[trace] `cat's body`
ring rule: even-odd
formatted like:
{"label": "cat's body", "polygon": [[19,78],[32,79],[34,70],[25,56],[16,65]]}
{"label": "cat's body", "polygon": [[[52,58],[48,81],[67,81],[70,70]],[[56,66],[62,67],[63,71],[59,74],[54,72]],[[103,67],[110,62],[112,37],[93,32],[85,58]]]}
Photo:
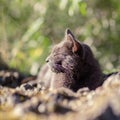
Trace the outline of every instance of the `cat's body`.
{"label": "cat's body", "polygon": [[[49,67],[48,68],[45,64],[44,68],[45,69],[41,71],[39,78],[45,80],[45,85],[51,89],[56,89],[62,87],[64,87],[72,89],[73,91],[77,91],[78,89],[83,87],[87,87],[90,89],[94,89],[102,84],[103,81],[101,80],[102,74],[100,67],[96,59],[95,59],[91,50],[90,47],[85,44],[81,43],[76,40],[74,36],[69,29],[67,31],[66,29],[65,39],[54,47],[51,53],[46,60],[46,61],[49,65]],[[48,78],[45,79],[45,74],[49,74]],[[42,72],[43,71],[44,71],[46,72]],[[46,68],[46,71],[45,70]]]}

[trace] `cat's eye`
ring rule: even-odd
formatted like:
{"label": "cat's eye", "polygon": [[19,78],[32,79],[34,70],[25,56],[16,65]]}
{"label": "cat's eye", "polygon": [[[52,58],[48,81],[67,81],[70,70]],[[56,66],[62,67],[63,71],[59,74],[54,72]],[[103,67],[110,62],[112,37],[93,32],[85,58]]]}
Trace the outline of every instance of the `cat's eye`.
{"label": "cat's eye", "polygon": [[69,54],[65,53],[58,53],[53,56],[60,55],[67,56]]}
{"label": "cat's eye", "polygon": [[61,65],[62,63],[62,61],[57,61],[57,64]]}

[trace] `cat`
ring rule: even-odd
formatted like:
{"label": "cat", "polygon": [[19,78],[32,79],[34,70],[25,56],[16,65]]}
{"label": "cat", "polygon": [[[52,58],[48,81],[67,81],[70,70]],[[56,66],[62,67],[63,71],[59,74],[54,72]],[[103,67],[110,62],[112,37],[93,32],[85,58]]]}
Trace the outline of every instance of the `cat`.
{"label": "cat", "polygon": [[[102,78],[102,74],[99,63],[98,62],[95,58],[89,46],[77,40],[73,34],[70,30],[71,29],[67,29],[65,32],[65,36],[63,40],[58,44],[54,46],[52,50],[50,55],[48,56],[46,60],[47,64],[43,67],[38,77],[45,81],[44,82],[45,86],[50,89],[57,89],[63,87],[68,88],[74,91],[76,91],[81,88],[86,87],[87,87],[91,90],[93,90],[95,89],[103,83]],[[49,67],[47,65],[48,63]]]}

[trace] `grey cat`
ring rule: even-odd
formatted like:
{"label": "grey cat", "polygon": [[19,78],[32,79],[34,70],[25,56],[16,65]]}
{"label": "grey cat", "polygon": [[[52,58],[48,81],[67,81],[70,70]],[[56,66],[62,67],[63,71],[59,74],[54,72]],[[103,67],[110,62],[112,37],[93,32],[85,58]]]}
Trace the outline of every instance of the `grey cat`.
{"label": "grey cat", "polygon": [[99,64],[95,58],[89,46],[85,44],[78,41],[73,34],[68,28],[65,33],[65,35],[64,40],[59,43],[60,44],[55,45],[51,52],[51,54],[47,57],[46,61],[49,66],[49,68],[46,64],[42,69],[39,75],[39,77],[44,83],[46,87],[51,89],[55,89],[63,87],[68,88],[74,91],[76,91],[81,88],[83,87],[87,87],[92,90],[99,86],[103,83],[102,78],[102,73]]}

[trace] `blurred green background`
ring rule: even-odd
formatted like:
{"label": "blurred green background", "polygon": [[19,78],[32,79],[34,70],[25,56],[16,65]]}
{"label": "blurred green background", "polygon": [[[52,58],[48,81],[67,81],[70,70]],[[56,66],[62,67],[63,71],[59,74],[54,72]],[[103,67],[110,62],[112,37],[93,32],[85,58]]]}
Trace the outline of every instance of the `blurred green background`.
{"label": "blurred green background", "polygon": [[62,0],[0,0],[0,64],[5,62],[12,67],[20,70],[24,72],[28,72],[32,74],[37,74],[38,70],[44,63],[45,59],[49,53],[50,49],[51,49],[51,45],[57,43],[63,39],[65,30],[66,28],[70,28],[75,35],[79,40],[84,42],[89,45],[92,49],[96,57],[99,61],[104,71],[112,71],[120,69],[120,0]]}

